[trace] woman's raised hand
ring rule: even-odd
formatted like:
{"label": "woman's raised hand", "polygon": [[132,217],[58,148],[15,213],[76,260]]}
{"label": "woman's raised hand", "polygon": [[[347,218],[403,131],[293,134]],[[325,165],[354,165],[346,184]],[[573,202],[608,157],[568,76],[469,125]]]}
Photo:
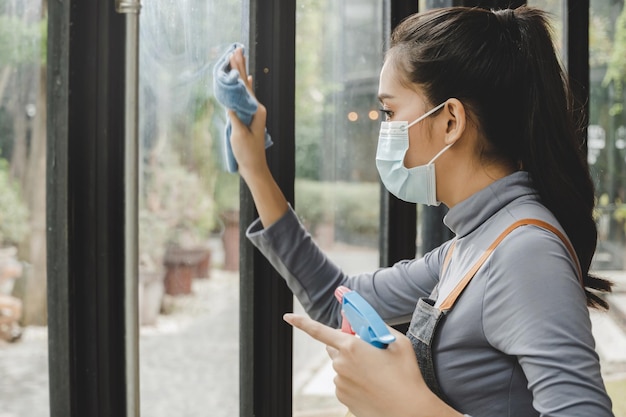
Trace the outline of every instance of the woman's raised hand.
{"label": "woman's raised hand", "polygon": [[[249,127],[245,125],[239,120],[234,111],[229,110],[229,116],[232,125],[231,142],[233,153],[238,164],[240,173],[245,180],[247,176],[258,175],[259,171],[267,170],[267,165],[265,153],[265,138],[266,108],[260,103],[258,103],[258,108]],[[238,48],[232,55],[230,61],[231,68],[238,70],[241,78],[244,82],[251,95],[254,96],[252,77],[247,75],[245,59],[242,49]]]}
{"label": "woman's raised hand", "polygon": [[[242,123],[233,111],[229,111],[232,128],[230,141],[234,156],[239,166],[239,173],[249,187],[262,223],[266,228],[282,217],[288,209],[288,205],[284,195],[273,178],[267,163],[265,144],[266,108],[260,103],[249,127]],[[245,81],[246,86],[253,96],[252,77],[247,75],[245,61],[242,49],[237,49],[233,54],[230,61],[231,67],[238,70],[241,78]]]}

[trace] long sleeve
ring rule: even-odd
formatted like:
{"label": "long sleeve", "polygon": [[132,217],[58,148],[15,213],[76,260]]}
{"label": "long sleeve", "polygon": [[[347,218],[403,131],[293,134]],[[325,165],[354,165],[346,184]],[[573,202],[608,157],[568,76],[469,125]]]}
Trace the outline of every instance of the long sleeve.
{"label": "long sleeve", "polygon": [[494,254],[489,265],[489,278],[485,290],[483,309],[483,328],[486,338],[492,346],[516,359],[519,363],[528,382],[528,388],[532,393],[534,408],[544,417],[570,417],[583,416],[606,417],[612,416],[610,400],[606,394],[603,384],[584,293],[571,258],[556,236],[544,230],[535,229],[532,233],[519,233],[508,238]]}
{"label": "long sleeve", "polygon": [[265,230],[257,219],[247,230],[247,236],[250,240],[270,262],[285,280],[287,284],[311,317],[328,325],[336,327],[340,326],[340,305],[335,301],[334,292],[338,286],[343,285],[360,293],[389,324],[408,322],[419,297],[429,295],[437,282],[441,250],[436,250],[419,260],[402,261],[389,268],[382,268],[372,273],[348,276],[323,253],[299,221],[294,211],[290,208],[284,216]]}

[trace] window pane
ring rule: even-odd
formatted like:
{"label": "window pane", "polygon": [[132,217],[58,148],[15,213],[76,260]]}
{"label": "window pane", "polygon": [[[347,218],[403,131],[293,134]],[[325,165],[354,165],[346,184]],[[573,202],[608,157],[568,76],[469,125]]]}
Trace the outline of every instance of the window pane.
{"label": "window pane", "polygon": [[45,187],[46,183],[46,84],[44,55],[46,14],[41,0],[0,1],[0,416],[23,417],[38,417],[49,416],[48,403],[47,345]]}
{"label": "window pane", "polygon": [[626,51],[624,40],[626,36],[626,25],[619,30],[616,26],[616,18],[621,15],[624,20],[624,1],[615,2],[592,2],[590,18],[590,81],[591,85],[590,106],[590,123],[588,135],[589,160],[595,182],[598,201],[598,216],[599,238],[598,252],[594,264],[595,268],[605,270],[624,270],[624,264],[624,212],[626,177],[625,163],[626,151],[626,120],[623,109],[625,94],[623,86],[626,79],[626,71],[623,61]]}
{"label": "window pane", "polygon": [[[353,0],[338,2],[330,0],[298,0],[296,35],[296,211],[323,250],[348,273],[354,273],[374,270],[378,265],[379,184],[375,163],[375,156],[380,119],[377,97],[378,77],[383,57],[383,2],[376,0]],[[323,346],[299,332],[294,332],[294,416],[345,416],[346,410],[335,398],[332,379],[334,375]]]}
{"label": "window pane", "polygon": [[140,359],[141,407],[143,417],[174,416],[201,416],[230,417],[239,414],[238,283],[238,176],[224,173],[221,166],[219,143],[224,127],[225,112],[212,95],[212,69],[215,62],[230,43],[246,39],[241,32],[242,3],[228,0],[208,2],[204,0],[157,0],[144,3],[141,14],[140,53],[140,231],[140,312],[141,326]]}
{"label": "window pane", "polygon": [[614,293],[608,297],[612,314],[597,313],[593,315],[597,343],[607,382],[607,388],[613,400],[616,417],[626,417],[626,402],[623,395],[626,378],[620,373],[626,360],[626,353],[623,348],[626,343],[626,328],[619,326],[626,311],[626,273],[625,254],[626,244],[626,117],[623,106],[626,100],[624,85],[626,81],[626,67],[624,59],[626,55],[626,11],[623,0],[609,2],[592,0],[590,11],[590,121],[588,133],[588,159],[595,182],[597,199],[596,212],[598,228],[598,245],[592,266],[598,275],[610,278],[615,281]]}

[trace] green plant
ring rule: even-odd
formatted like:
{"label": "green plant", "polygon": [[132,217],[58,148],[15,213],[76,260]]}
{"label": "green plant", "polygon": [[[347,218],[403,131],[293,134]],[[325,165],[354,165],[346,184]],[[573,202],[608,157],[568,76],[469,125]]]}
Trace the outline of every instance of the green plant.
{"label": "green plant", "polygon": [[216,211],[218,214],[235,211],[239,211],[239,175],[234,173],[230,173],[223,171],[219,171],[216,176],[216,180],[214,186],[214,191],[213,195],[216,207]]}
{"label": "green plant", "polygon": [[215,227],[215,205],[211,195],[207,193],[198,174],[189,170],[181,164],[177,152],[162,152],[159,159],[145,169],[145,176],[143,184],[143,197],[139,213],[140,231],[140,252],[141,264],[149,269],[160,266],[165,249],[169,245],[184,248],[195,248],[203,245],[206,239]]}
{"label": "green plant", "polygon": [[[622,97],[624,85],[626,81],[626,6],[624,6],[621,13],[618,17],[615,24],[615,36],[611,55],[602,85],[606,88],[609,84],[613,83],[615,91],[614,93],[616,97]],[[623,102],[619,101],[612,104],[609,112],[611,116],[615,116],[623,112]]]}
{"label": "green plant", "polygon": [[374,237],[377,236],[379,229],[379,193],[380,187],[378,183],[364,182],[357,183],[337,182],[334,186],[334,193],[337,203],[336,218],[339,219],[338,224],[341,228],[354,235],[361,235]]}
{"label": "green plant", "polygon": [[376,241],[379,229],[379,191],[380,187],[378,183],[370,182],[351,183],[347,182],[321,182],[302,179],[297,179],[296,184],[296,211],[299,217],[311,233],[315,233],[317,227],[324,222],[330,222],[334,224],[340,238],[348,242],[358,242],[362,243]]}
{"label": "green plant", "polygon": [[149,208],[144,207],[139,209],[138,217],[139,225],[139,264],[144,271],[156,271],[160,269],[162,264],[169,232],[167,224],[160,218],[160,212]]}
{"label": "green plant", "polygon": [[8,161],[0,157],[0,246],[9,245],[17,245],[28,235],[29,229],[29,215],[27,207],[22,198],[18,183],[10,177]]}
{"label": "green plant", "polygon": [[295,183],[296,202],[295,207],[297,213],[302,222],[306,225],[309,230],[313,233],[319,224],[332,220],[334,216],[331,205],[332,183],[303,179],[297,179]]}
{"label": "green plant", "polygon": [[[27,22],[16,16],[0,15],[0,67],[7,65],[19,65],[31,62],[32,59],[41,59],[44,64],[46,55],[47,25],[47,20],[43,19],[36,22]],[[37,40],[40,42],[32,42],[32,40]]]}

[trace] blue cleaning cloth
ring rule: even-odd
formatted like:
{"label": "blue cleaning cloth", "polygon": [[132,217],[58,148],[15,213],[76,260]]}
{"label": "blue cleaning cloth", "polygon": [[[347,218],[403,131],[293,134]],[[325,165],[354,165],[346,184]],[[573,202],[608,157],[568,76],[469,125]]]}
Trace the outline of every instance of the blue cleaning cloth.
{"label": "blue cleaning cloth", "polygon": [[[215,97],[222,105],[228,109],[232,109],[240,120],[245,124],[249,126],[258,108],[258,102],[249,92],[240,76],[239,71],[230,67],[230,59],[235,50],[244,47],[241,43],[233,43],[216,62],[213,73],[213,88]],[[230,119],[228,119],[224,133],[224,163],[228,172],[235,172],[239,169],[233,154],[230,140],[232,127]],[[273,144],[271,137],[266,129],[265,134],[265,147],[266,149]]]}

